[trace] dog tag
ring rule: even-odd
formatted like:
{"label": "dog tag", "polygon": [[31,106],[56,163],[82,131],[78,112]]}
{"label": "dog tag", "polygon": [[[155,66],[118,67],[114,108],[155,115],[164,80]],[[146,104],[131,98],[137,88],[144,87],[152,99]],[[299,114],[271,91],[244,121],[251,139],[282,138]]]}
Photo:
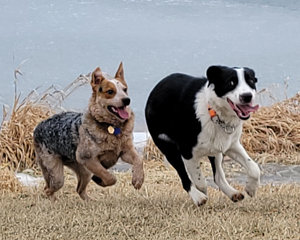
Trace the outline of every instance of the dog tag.
{"label": "dog tag", "polygon": [[225,126],[224,131],[228,134],[230,134],[234,132],[235,128],[231,126]]}
{"label": "dog tag", "polygon": [[107,129],[110,134],[113,134],[115,130],[112,126],[109,126],[108,129]]}
{"label": "dog tag", "polygon": [[115,128],[114,131],[114,135],[117,135],[121,133],[121,129],[119,128]]}

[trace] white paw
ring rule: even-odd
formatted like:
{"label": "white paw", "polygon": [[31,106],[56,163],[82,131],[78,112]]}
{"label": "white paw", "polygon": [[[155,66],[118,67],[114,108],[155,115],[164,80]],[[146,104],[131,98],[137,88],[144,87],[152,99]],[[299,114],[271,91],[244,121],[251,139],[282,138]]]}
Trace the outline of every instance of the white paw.
{"label": "white paw", "polygon": [[259,179],[248,178],[247,184],[246,185],[245,190],[249,196],[254,197],[256,193],[256,191],[260,183]]}
{"label": "white paw", "polygon": [[200,191],[193,185],[192,185],[190,190],[189,193],[189,194],[193,200],[195,204],[195,205],[200,206],[205,204],[206,203],[208,198],[207,195],[206,195]]}

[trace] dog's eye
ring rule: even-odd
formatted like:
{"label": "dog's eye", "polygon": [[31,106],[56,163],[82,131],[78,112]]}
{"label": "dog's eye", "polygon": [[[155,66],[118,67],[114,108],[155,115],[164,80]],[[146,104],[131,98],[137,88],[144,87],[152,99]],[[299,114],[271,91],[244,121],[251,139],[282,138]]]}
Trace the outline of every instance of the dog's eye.
{"label": "dog's eye", "polygon": [[126,94],[127,92],[127,88],[124,88],[123,90]]}
{"label": "dog's eye", "polygon": [[111,95],[115,92],[113,90],[109,90],[106,92],[110,95]]}
{"label": "dog's eye", "polygon": [[99,92],[102,92],[102,87],[100,87],[99,90]]}
{"label": "dog's eye", "polygon": [[250,78],[248,81],[249,84],[254,84],[254,80]]}
{"label": "dog's eye", "polygon": [[234,86],[234,81],[230,81],[229,85],[230,83],[230,86]]}

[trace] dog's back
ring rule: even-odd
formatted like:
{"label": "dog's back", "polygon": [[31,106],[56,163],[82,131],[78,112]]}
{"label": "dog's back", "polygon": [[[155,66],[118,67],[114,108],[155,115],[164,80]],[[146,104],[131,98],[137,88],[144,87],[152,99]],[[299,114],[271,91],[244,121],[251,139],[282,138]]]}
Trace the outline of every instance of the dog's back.
{"label": "dog's back", "polygon": [[55,115],[42,122],[35,128],[33,138],[34,136],[34,143],[36,148],[39,148],[43,146],[56,154],[60,155],[61,159],[65,161],[75,160],[75,154],[79,139],[79,135],[78,130],[81,123],[82,113],[70,112],[63,112]]}
{"label": "dog's back", "polygon": [[201,130],[201,125],[196,117],[195,110],[195,103],[196,93],[204,86],[208,79],[195,77],[180,73],[176,73],[168,76],[159,82],[150,94],[146,105],[145,114],[148,128],[151,135],[155,138],[162,133],[166,135],[176,143],[180,149],[182,155],[190,155],[192,149],[186,149],[186,146],[194,146],[197,142],[197,136]]}

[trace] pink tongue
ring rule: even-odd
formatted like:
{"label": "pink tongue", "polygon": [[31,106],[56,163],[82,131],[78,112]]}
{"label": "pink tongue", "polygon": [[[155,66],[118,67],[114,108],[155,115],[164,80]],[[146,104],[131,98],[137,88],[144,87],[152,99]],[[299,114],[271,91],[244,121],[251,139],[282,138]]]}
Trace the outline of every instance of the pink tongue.
{"label": "pink tongue", "polygon": [[244,113],[254,112],[258,110],[259,106],[259,105],[254,106],[248,105],[238,105],[238,108]]}
{"label": "pink tongue", "polygon": [[127,111],[126,112],[125,108],[116,108],[118,113],[120,117],[124,119],[128,119],[129,115]]}

